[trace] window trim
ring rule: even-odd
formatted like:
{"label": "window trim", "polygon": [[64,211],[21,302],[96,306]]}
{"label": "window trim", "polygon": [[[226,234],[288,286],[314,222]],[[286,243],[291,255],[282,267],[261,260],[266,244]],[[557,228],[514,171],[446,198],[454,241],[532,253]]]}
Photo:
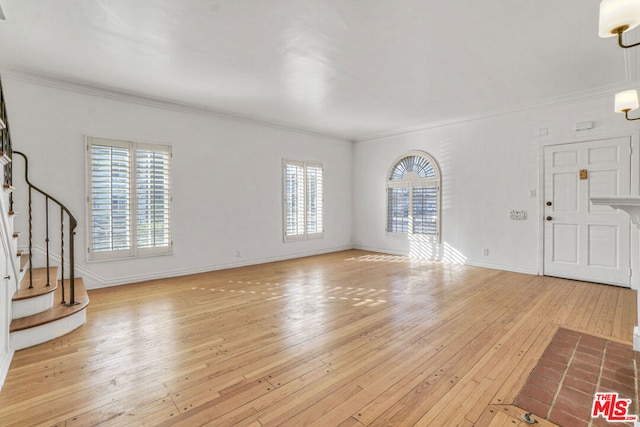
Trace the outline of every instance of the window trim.
{"label": "window trim", "polygon": [[[324,169],[322,164],[318,162],[309,162],[293,160],[283,158],[282,163],[282,185],[283,229],[282,231],[284,243],[288,242],[318,239],[323,238],[324,232]],[[288,235],[287,232],[287,166],[292,165],[298,167],[302,167],[303,171],[304,201],[304,213],[303,226],[304,232],[300,234]],[[320,199],[321,201],[320,218],[322,225],[321,231],[313,233],[308,233],[308,212],[307,201],[309,196],[308,192],[307,171],[308,168],[316,168],[320,169],[322,175],[320,189],[321,187]]]}
{"label": "window trim", "polygon": [[[395,159],[388,171],[386,175],[385,190],[386,198],[385,202],[386,206],[385,217],[385,230],[388,237],[403,239],[417,239],[431,241],[437,243],[441,243],[441,221],[442,199],[441,195],[442,183],[442,177],[440,167],[437,161],[431,155],[424,151],[418,150],[412,150]],[[436,201],[437,205],[436,212],[437,217],[436,224],[436,235],[431,234],[413,233],[412,221],[413,211],[413,193],[415,188],[424,188],[427,187],[436,187]],[[407,228],[407,232],[397,232],[389,231],[389,191],[393,188],[409,188],[408,220],[409,224]],[[394,171],[399,163],[406,158],[415,156],[421,157],[431,164],[433,170],[435,175],[433,177],[421,178],[414,174],[399,180],[392,180],[391,178]]]}
{"label": "window trim", "polygon": [[[172,146],[168,144],[148,143],[98,137],[86,136],[86,154],[85,158],[86,164],[86,174],[85,178],[86,192],[86,206],[85,210],[86,226],[86,236],[87,262],[97,262],[171,255],[173,255],[173,163]],[[93,214],[92,205],[92,152],[91,147],[95,145],[127,149],[131,152],[129,171],[131,178],[129,184],[130,197],[129,214],[131,247],[130,249],[94,252],[92,245],[92,218]],[[168,207],[169,211],[169,244],[165,246],[138,248],[136,224],[137,224],[136,213],[137,208],[136,187],[136,163],[135,158],[136,150],[149,150],[165,152],[169,157],[168,175],[169,199]]]}

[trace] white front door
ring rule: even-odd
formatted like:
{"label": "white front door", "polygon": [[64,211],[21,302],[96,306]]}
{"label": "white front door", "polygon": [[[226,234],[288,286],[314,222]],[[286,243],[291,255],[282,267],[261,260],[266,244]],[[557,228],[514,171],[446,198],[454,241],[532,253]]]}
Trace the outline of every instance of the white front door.
{"label": "white front door", "polygon": [[630,195],[630,174],[631,144],[629,137],[544,147],[544,275],[630,287],[630,219],[624,212],[601,206],[593,206],[588,199],[592,196]]}

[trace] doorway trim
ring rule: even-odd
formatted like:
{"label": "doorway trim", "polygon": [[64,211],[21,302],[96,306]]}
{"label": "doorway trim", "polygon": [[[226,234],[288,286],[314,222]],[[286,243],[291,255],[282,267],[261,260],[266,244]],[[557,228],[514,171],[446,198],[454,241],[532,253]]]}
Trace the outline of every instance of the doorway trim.
{"label": "doorway trim", "polygon": [[[594,141],[621,138],[630,138],[632,151],[631,158],[631,165],[630,178],[631,182],[630,195],[636,196],[640,196],[640,130],[621,132],[606,134],[592,134],[581,137],[577,135],[572,139],[562,139],[543,141],[538,140],[538,188],[537,195],[538,207],[537,211],[538,215],[537,227],[538,231],[538,275],[544,276],[544,183],[544,151],[545,147],[576,143],[582,143]],[[640,232],[637,227],[631,227],[630,244],[630,265],[632,272],[630,283],[631,289],[640,290]]]}

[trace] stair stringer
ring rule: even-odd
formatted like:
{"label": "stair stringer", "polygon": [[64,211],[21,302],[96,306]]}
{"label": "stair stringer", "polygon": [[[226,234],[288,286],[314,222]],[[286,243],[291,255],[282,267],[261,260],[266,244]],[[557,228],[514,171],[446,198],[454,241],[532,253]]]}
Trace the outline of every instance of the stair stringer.
{"label": "stair stringer", "polygon": [[[5,294],[1,300],[0,315],[5,316],[3,324],[7,326],[0,330],[2,336],[0,350],[0,390],[5,382],[14,353],[14,351],[10,344],[10,333],[9,329],[12,318],[12,297],[17,290],[19,285],[20,276],[20,269],[16,254],[17,252],[17,239],[13,238],[13,219],[9,217],[9,191],[0,191],[0,239],[2,246],[0,250],[0,262],[6,263],[6,274],[7,278],[0,277],[1,289]],[[6,155],[0,158],[0,166],[6,164],[7,160]]]}
{"label": "stair stringer", "polygon": [[[16,255],[18,249],[17,246],[17,239],[13,238],[14,228],[13,219],[9,217],[9,196],[10,192],[4,190],[0,199],[0,232],[2,235],[2,243],[8,255],[8,263],[9,287],[12,291],[10,297],[18,290],[21,277],[20,268],[18,258]],[[0,166],[4,165],[0,157]]]}

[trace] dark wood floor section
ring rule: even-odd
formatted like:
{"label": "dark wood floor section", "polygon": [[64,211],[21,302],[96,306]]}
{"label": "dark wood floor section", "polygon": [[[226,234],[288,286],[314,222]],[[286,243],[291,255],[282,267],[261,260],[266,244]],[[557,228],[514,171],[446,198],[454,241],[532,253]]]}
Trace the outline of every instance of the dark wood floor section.
{"label": "dark wood floor section", "polygon": [[[617,392],[620,399],[631,399],[632,403],[628,409],[630,415],[638,415],[638,378],[637,361],[640,361],[640,353],[634,352],[631,345],[625,344],[578,332],[560,328],[538,362],[516,399],[515,404],[520,407],[559,425],[581,427],[611,425],[601,416],[593,418],[591,414],[595,393]],[[614,424],[621,427],[626,426],[633,427],[634,422]]]}
{"label": "dark wood floor section", "polygon": [[65,337],[16,353],[0,399],[0,424],[7,426],[237,425],[246,426],[373,426],[406,425],[457,426],[520,425],[521,410],[511,404],[560,326],[630,344],[636,323],[635,290],[456,265],[426,262],[359,251],[345,252],[91,291],[87,324]]}

